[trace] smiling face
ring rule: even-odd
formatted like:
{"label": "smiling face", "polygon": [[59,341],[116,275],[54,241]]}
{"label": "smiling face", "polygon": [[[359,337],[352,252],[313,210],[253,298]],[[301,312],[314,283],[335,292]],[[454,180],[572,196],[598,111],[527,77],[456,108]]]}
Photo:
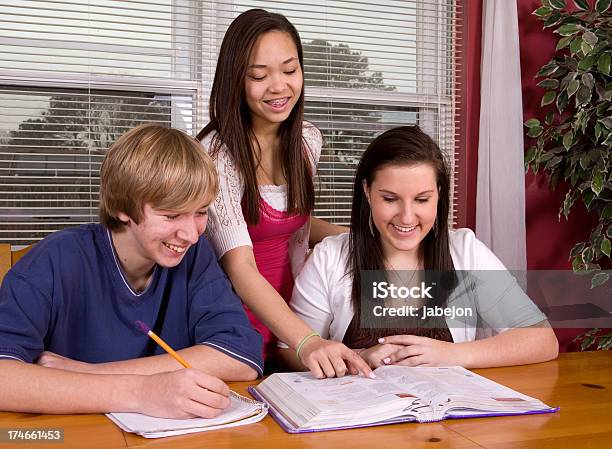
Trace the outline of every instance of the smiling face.
{"label": "smiling face", "polygon": [[296,45],[289,34],[279,31],[270,31],[260,36],[255,43],[249,59],[245,83],[245,97],[252,119],[254,128],[275,124],[279,125],[289,117],[290,113],[300,97],[303,84],[303,75],[299,61]]}
{"label": "smiling face", "polygon": [[181,211],[170,211],[154,209],[149,204],[145,204],[142,218],[137,225],[127,214],[119,213],[117,217],[127,224],[122,232],[113,233],[113,239],[117,253],[128,276],[146,270],[147,267],[151,268],[156,264],[166,268],[177,266],[182,260],[190,246],[196,244],[206,227],[208,217],[207,206],[199,204],[190,206]]}
{"label": "smiling face", "polygon": [[376,172],[370,187],[364,182],[364,187],[372,212],[373,223],[380,235],[380,239],[385,257],[389,259],[400,251],[411,253],[418,257],[418,252],[421,242],[427,235],[434,225],[437,213],[438,197],[438,190],[435,170],[431,165],[423,163],[409,165],[387,165]]}

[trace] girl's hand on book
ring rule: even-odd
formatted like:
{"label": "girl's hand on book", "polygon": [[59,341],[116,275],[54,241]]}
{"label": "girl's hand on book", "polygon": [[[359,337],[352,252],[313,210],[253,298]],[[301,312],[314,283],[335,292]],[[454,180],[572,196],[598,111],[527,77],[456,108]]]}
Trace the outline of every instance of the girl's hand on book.
{"label": "girl's hand on book", "polygon": [[372,369],[385,365],[384,360],[390,357],[405,346],[400,345],[390,344],[384,343],[386,344],[379,344],[366,349],[362,350],[359,354],[368,364]]}
{"label": "girl's hand on book", "polygon": [[221,380],[196,369],[189,368],[175,371],[143,376],[143,381],[138,392],[139,412],[147,415],[167,418],[184,419],[197,417],[212,418],[217,416],[230,405],[228,386]]}
{"label": "girl's hand on book", "polygon": [[68,371],[86,373],[90,373],[94,371],[94,364],[91,364],[74,360],[57,354],[50,351],[44,351],[38,359],[37,358],[36,364],[40,366]]}
{"label": "girl's hand on book", "polygon": [[393,335],[378,340],[387,344],[399,345],[403,346],[386,359],[382,361],[386,364],[395,364],[407,366],[445,366],[462,365],[459,351],[461,346],[454,343],[429,338],[410,335]]}
{"label": "girl's hand on book", "polygon": [[356,374],[360,373],[366,377],[375,377],[367,363],[358,355],[353,351],[341,343],[323,339],[319,337],[315,337],[308,340],[301,349],[300,356],[301,361],[312,373],[316,378],[337,377],[341,377],[347,374]]}

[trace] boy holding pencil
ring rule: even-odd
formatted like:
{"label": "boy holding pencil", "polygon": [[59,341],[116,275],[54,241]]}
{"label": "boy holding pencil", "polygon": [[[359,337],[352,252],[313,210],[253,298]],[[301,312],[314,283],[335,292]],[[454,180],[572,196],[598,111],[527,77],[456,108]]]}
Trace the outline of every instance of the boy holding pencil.
{"label": "boy holding pencil", "polygon": [[[0,383],[4,386],[0,395],[0,410],[47,413],[138,412],[156,416],[177,418],[217,416],[229,404],[229,390],[223,381],[252,380],[262,373],[261,337],[250,325],[240,302],[216,260],[214,253],[203,236],[207,221],[207,206],[216,198],[218,181],[213,163],[195,140],[180,131],[153,125],[143,125],[124,134],[110,149],[101,167],[100,182],[100,224],[90,224],[57,232],[41,241],[8,272],[0,289]],[[148,326],[185,360],[186,370],[137,327]]]}

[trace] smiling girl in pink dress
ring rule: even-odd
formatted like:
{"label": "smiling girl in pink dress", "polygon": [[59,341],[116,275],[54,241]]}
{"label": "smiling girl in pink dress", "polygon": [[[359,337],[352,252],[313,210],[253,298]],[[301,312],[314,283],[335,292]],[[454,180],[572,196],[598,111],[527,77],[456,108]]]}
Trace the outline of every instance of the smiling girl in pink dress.
{"label": "smiling girl in pink dress", "polygon": [[276,336],[296,351],[296,356],[318,377],[340,376],[348,372],[369,374],[370,370],[363,360],[341,343],[323,340],[290,310],[287,303],[291,297],[294,279],[303,264],[309,243],[316,243],[326,236],[343,232],[344,228],[327,223],[311,216],[314,205],[314,190],[313,179],[321,150],[322,135],[314,125],[303,121],[304,99],[302,47],[297,30],[284,16],[257,9],[240,14],[229,26],[221,47],[210,100],[210,122],[197,136],[213,157],[219,173],[220,194],[210,207],[209,238],[236,291],[243,301],[252,323],[264,335],[264,355],[270,372],[276,365]]}

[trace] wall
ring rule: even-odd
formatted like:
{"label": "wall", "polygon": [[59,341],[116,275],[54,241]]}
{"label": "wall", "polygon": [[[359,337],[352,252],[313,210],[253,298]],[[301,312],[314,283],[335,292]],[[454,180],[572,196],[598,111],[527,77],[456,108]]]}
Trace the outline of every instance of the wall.
{"label": "wall", "polygon": [[[575,242],[588,239],[594,218],[588,215],[582,203],[576,205],[572,211],[568,220],[558,218],[558,211],[568,187],[560,184],[554,192],[549,188],[546,178],[542,174],[534,175],[530,172],[526,176],[527,259],[528,269],[572,269],[568,259],[569,253]],[[542,30],[542,21],[530,14],[542,4],[537,0],[518,0],[518,10],[524,120],[533,117],[543,120],[545,113],[539,108],[543,90],[536,86],[538,81],[533,78],[540,67],[551,59],[559,36],[548,30]],[[556,329],[562,350],[571,350],[576,347],[570,343],[574,336],[582,333],[583,329]]]}

